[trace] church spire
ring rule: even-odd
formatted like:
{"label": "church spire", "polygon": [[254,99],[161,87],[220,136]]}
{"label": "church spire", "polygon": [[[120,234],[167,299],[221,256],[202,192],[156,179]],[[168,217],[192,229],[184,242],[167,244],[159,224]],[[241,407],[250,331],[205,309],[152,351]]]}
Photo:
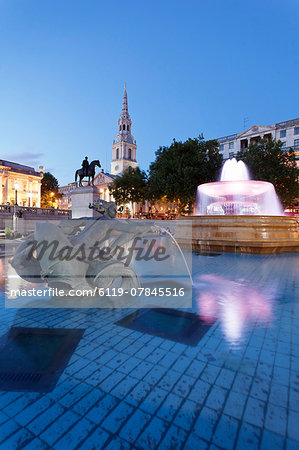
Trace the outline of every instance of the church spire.
{"label": "church spire", "polygon": [[123,98],[122,106],[121,119],[129,119],[130,117],[128,111],[128,103],[127,96],[126,85],[125,83]]}
{"label": "church spire", "polygon": [[122,105],[122,109],[120,117],[118,121],[118,134],[113,142],[112,151],[111,173],[114,175],[118,175],[124,171],[128,167],[137,167],[136,153],[137,147],[136,142],[134,138],[131,133],[131,126],[132,124],[128,110],[128,102],[127,98],[126,83],[124,89]]}

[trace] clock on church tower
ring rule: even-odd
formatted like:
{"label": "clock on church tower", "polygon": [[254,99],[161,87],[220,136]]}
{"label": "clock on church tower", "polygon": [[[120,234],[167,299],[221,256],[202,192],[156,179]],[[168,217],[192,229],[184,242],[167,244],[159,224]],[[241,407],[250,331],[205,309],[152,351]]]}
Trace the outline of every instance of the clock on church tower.
{"label": "clock on church tower", "polygon": [[111,174],[115,175],[119,175],[128,167],[137,167],[136,153],[137,149],[136,141],[134,139],[131,133],[131,126],[132,124],[128,110],[127,92],[125,87],[123,96],[122,111],[120,117],[118,121],[118,132],[112,146],[112,151]]}

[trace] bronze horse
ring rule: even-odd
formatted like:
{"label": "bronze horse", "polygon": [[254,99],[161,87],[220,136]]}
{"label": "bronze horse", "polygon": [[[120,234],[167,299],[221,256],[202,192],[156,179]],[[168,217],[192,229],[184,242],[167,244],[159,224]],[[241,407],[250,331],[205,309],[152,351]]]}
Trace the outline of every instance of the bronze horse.
{"label": "bronze horse", "polygon": [[[90,185],[90,177],[91,179],[91,183],[93,186],[94,182],[95,170],[95,166],[97,166],[101,169],[101,165],[99,160],[95,160],[90,163],[87,171],[88,181],[88,185]],[[75,173],[75,182],[77,182],[77,178],[79,175],[79,186],[83,186],[82,184],[82,180],[84,179],[86,175],[84,175],[83,169],[77,169]]]}

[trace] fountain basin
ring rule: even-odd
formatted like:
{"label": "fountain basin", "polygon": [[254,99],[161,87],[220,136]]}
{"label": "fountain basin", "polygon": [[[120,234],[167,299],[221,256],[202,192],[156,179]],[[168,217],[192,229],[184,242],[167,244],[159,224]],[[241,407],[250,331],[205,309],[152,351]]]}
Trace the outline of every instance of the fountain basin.
{"label": "fountain basin", "polygon": [[236,194],[245,196],[250,198],[255,196],[260,195],[272,190],[272,184],[268,182],[263,181],[249,180],[236,180],[234,181],[225,181],[213,182],[200,185],[198,189],[201,192],[212,197],[218,196],[219,197],[223,197],[236,195]]}
{"label": "fountain basin", "polygon": [[197,213],[205,215],[270,215],[283,216],[283,210],[277,196],[273,185],[269,182],[252,180],[232,180],[230,181],[222,181],[203,184],[198,187],[197,196],[198,202]]}
{"label": "fountain basin", "polygon": [[[179,234],[175,236],[179,244],[183,246],[191,242],[193,250],[207,251],[264,254],[286,252],[294,252],[299,251],[299,238],[296,218],[285,216],[247,215],[198,215],[181,218],[185,221],[186,226],[179,227]],[[190,228],[189,221],[193,222]]]}

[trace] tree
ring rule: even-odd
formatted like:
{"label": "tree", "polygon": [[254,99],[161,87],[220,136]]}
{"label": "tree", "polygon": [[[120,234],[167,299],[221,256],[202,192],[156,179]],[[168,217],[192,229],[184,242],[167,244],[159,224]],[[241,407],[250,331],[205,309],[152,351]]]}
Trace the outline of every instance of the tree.
{"label": "tree", "polygon": [[50,172],[45,172],[41,181],[41,206],[46,208],[52,206],[53,204],[53,200],[54,198],[58,198],[62,196],[58,191],[59,186],[58,181]]}
{"label": "tree", "polygon": [[286,152],[282,147],[282,142],[271,139],[262,139],[256,143],[252,144],[247,149],[237,153],[237,159],[243,161],[248,167],[252,177],[257,180],[267,181],[273,184],[280,199],[284,207],[291,206],[294,201],[299,195],[298,183],[299,171],[296,162],[295,153],[291,147]]}
{"label": "tree", "polygon": [[184,210],[186,207],[190,210],[196,198],[196,191],[199,184],[215,181],[222,165],[223,160],[222,156],[219,152],[217,140],[205,141],[201,134],[198,138],[190,139],[184,142],[178,142],[174,141],[169,147],[160,147],[156,153],[156,159],[150,166],[148,188],[148,198],[155,201],[165,196],[169,202],[178,202],[180,210]]}
{"label": "tree", "polygon": [[109,186],[109,191],[113,196],[117,205],[121,205],[125,204],[130,203],[132,204],[132,210],[133,212],[133,203],[143,203],[146,197],[146,192],[147,180],[146,173],[137,167],[136,168],[128,167],[123,173],[122,175],[117,176],[114,180]]}

